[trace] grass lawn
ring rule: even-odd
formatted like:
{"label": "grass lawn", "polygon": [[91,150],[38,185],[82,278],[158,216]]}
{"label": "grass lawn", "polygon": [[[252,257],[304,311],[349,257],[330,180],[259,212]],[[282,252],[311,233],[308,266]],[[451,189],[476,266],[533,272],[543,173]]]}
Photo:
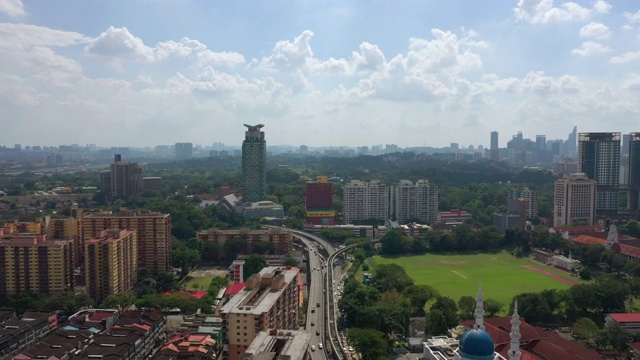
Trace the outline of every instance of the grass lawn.
{"label": "grass lawn", "polygon": [[518,259],[505,252],[500,253],[457,255],[444,255],[432,254],[396,257],[395,258],[376,256],[367,260],[372,271],[377,264],[389,264],[394,263],[403,267],[416,284],[427,284],[437,289],[440,293],[453,299],[457,302],[461,296],[476,296],[478,284],[481,280],[485,299],[490,298],[497,300],[504,305],[503,312],[508,311],[508,305],[515,295],[525,292],[537,292],[547,289],[567,289],[571,286],[525,268],[522,265],[532,265],[580,284],[580,279],[565,272],[534,261],[528,258]]}
{"label": "grass lawn", "polygon": [[184,281],[185,286],[184,289],[188,291],[199,290],[207,290],[211,282],[215,276],[193,277],[188,274]]}

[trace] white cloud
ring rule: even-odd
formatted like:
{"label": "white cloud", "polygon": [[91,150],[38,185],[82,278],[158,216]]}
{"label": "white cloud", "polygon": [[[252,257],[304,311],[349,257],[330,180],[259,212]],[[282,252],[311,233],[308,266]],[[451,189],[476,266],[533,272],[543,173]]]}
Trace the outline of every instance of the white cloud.
{"label": "white cloud", "polygon": [[611,50],[610,48],[600,43],[591,41],[587,41],[582,43],[581,47],[572,50],[572,53],[585,57],[610,52]]}
{"label": "white cloud", "polygon": [[145,62],[164,61],[173,58],[189,59],[193,61],[198,69],[208,65],[218,65],[232,67],[244,63],[245,59],[242,55],[236,52],[213,52],[204,44],[198,40],[183,38],[177,42],[172,40],[160,42],[154,47],[146,46],[142,40],[129,32],[127,28],[116,28],[112,26],[99,36],[91,41],[84,51],[89,55],[96,56],[108,62],[119,64],[123,61],[141,61]]}
{"label": "white cloud", "polygon": [[314,35],[311,30],[305,30],[299,36],[295,38],[293,42],[286,40],[278,41],[275,45],[270,56],[262,59],[260,63],[261,68],[284,71],[285,70],[297,69],[305,66],[310,59],[311,61],[313,54],[309,41]]}
{"label": "white cloud", "polygon": [[543,24],[555,22],[584,21],[589,19],[595,15],[608,13],[611,7],[606,1],[600,0],[596,1],[592,8],[587,8],[573,2],[563,2],[556,8],[553,0],[519,0],[516,8],[514,8],[514,12],[516,19],[525,21],[534,24]]}
{"label": "white cloud", "polygon": [[610,63],[615,64],[622,64],[630,62],[639,61],[640,59],[640,51],[630,51],[621,55],[612,57],[610,60]]}
{"label": "white cloud", "polygon": [[109,62],[119,62],[123,60],[144,60],[148,61],[153,60],[153,49],[145,45],[141,39],[130,33],[126,27],[118,28],[111,26],[96,38],[91,40],[85,49],[87,54],[101,58]]}
{"label": "white cloud", "polygon": [[3,13],[11,17],[17,17],[26,15],[26,11],[24,9],[24,5],[21,0],[0,0],[0,13]]}
{"label": "white cloud", "polygon": [[628,12],[624,13],[624,15],[630,22],[639,23],[640,21],[640,10],[636,11],[638,12],[632,13]]}
{"label": "white cloud", "polygon": [[640,75],[636,74],[632,74],[629,79],[626,80],[623,84],[623,88],[633,91],[640,91]]}
{"label": "white cloud", "polygon": [[489,90],[496,90],[494,91],[516,94],[522,94],[533,93],[539,95],[548,95],[556,93],[567,93],[571,94],[579,92],[584,87],[575,76],[565,75],[557,77],[546,76],[542,70],[535,72],[529,72],[523,79],[513,78],[508,78],[495,80]]}
{"label": "white cloud", "polygon": [[609,28],[605,25],[601,23],[595,22],[591,22],[580,29],[579,33],[581,37],[586,38],[593,38],[601,40],[603,39],[607,39],[611,36],[611,32]]}
{"label": "white cloud", "polygon": [[355,64],[356,70],[368,70],[373,71],[378,69],[382,67],[386,62],[385,57],[381,50],[375,45],[365,42],[359,45],[359,52],[352,52],[353,62]]}
{"label": "white cloud", "polygon": [[245,63],[244,56],[236,52],[214,52],[208,49],[206,45],[196,40],[184,37],[179,42],[171,41],[159,42],[153,49],[155,61],[161,61],[167,59],[173,56],[183,58],[192,58],[196,60],[198,68],[207,65],[220,65],[230,67]]}
{"label": "white cloud", "polygon": [[50,28],[26,24],[0,23],[0,49],[14,50],[21,49],[28,49],[35,46],[69,46],[86,42],[90,39],[79,33],[52,29]]}

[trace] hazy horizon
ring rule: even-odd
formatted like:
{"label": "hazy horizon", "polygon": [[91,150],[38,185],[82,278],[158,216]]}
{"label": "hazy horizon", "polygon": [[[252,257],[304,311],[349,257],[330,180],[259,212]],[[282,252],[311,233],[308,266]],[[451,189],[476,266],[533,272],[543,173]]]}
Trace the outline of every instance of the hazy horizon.
{"label": "hazy horizon", "polygon": [[315,147],[396,144],[401,147],[447,147],[451,143],[489,147],[490,131],[499,131],[501,148],[520,130],[527,139],[543,133],[550,139],[565,139],[575,124],[580,132],[640,132],[640,3],[624,1],[566,1],[542,0],[373,2],[365,1],[254,1],[237,2],[116,0],[103,2],[76,0],[0,0],[0,103],[4,143],[28,145],[95,144],[99,146],[152,146],[185,141],[206,146],[218,141],[235,147],[243,141],[245,124],[263,124],[268,145],[299,144]]}

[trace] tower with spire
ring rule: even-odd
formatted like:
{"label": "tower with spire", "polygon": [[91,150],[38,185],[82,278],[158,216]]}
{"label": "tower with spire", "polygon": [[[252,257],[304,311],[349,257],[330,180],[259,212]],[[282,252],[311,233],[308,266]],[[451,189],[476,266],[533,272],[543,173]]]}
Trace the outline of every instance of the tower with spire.
{"label": "tower with spire", "polygon": [[478,292],[476,298],[475,321],[475,327],[479,328],[480,329],[485,330],[484,321],[483,323],[484,308],[484,304],[483,306],[484,300],[482,290],[482,285],[480,281],[478,287]]}
{"label": "tower with spire", "polygon": [[517,299],[514,304],[514,310],[511,321],[510,342],[510,348],[508,353],[509,357],[509,360],[521,360],[522,354],[519,347],[521,335],[520,334],[520,327],[521,323],[517,308],[518,308]]}

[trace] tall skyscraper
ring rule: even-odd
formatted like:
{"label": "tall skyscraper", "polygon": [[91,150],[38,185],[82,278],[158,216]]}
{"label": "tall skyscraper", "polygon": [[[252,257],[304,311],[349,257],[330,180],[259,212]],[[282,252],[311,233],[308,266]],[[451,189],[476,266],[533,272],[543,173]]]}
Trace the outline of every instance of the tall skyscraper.
{"label": "tall skyscraper", "polygon": [[575,125],[564,144],[564,148],[562,154],[568,156],[572,158],[576,158],[577,146],[577,128]]}
{"label": "tall skyscraper", "polygon": [[617,211],[618,207],[618,199],[620,164],[620,143],[621,135],[618,131],[613,133],[580,133],[578,137],[579,172],[586,174],[589,178],[597,182],[596,195],[596,211]]}
{"label": "tall skyscraper", "polygon": [[389,188],[378,180],[373,180],[369,183],[358,180],[353,180],[343,187],[343,194],[344,220],[345,224],[350,224],[354,221],[376,219],[385,221],[389,219]]}
{"label": "tall skyscraper", "polygon": [[595,208],[596,182],[588,178],[585,174],[578,173],[572,174],[565,174],[564,177],[555,181],[554,194],[554,208],[553,212],[554,220],[554,226],[560,226],[577,224],[582,223],[586,225],[593,225],[595,218]]}
{"label": "tall skyscraper", "polygon": [[498,135],[499,135],[497,131],[493,131],[492,133],[491,131],[490,153],[490,160],[492,161],[496,161],[500,160],[499,157],[499,150]]}
{"label": "tall skyscraper", "polygon": [[640,210],[640,132],[636,132],[628,134],[628,176],[627,181],[630,191],[630,200],[629,204],[632,211]]}
{"label": "tall skyscraper", "polygon": [[265,200],[267,189],[266,162],[266,142],[264,132],[260,130],[264,126],[263,124],[255,125],[250,125],[244,124],[247,128],[242,146],[242,163],[243,185],[243,202],[255,202]]}
{"label": "tall skyscraper", "polygon": [[193,156],[193,144],[191,143],[175,143],[175,158],[179,160],[191,159]]}
{"label": "tall skyscraper", "polygon": [[132,195],[137,194],[142,192],[142,186],[143,182],[142,173],[142,168],[136,163],[129,163],[122,161],[121,154],[116,154],[114,158],[114,163],[111,164],[111,195],[117,197]]}
{"label": "tall skyscraper", "polygon": [[427,180],[421,179],[414,183],[409,180],[401,180],[398,185],[393,186],[391,192],[391,209],[396,218],[399,223],[403,224],[412,219],[416,219],[431,225],[437,224],[438,210],[438,187]]}

